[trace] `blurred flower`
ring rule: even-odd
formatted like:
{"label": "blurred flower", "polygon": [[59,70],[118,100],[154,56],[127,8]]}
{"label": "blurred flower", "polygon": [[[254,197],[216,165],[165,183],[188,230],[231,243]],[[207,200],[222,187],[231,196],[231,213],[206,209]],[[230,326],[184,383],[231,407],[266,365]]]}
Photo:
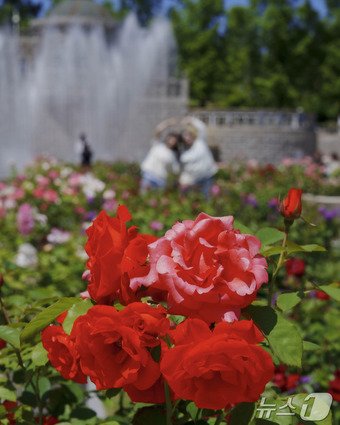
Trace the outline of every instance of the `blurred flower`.
{"label": "blurred flower", "polygon": [[214,184],[211,189],[211,194],[214,196],[218,196],[221,192],[221,188],[218,184]]}
{"label": "blurred flower", "polygon": [[258,207],[258,202],[254,194],[248,194],[243,197],[243,202],[247,205],[254,207],[254,208]]}
{"label": "blurred flower", "polygon": [[164,227],[163,223],[159,222],[161,221],[155,220],[151,222],[150,222],[149,226],[152,230],[157,231],[159,231],[163,229]]}
{"label": "blurred flower", "polygon": [[37,265],[38,261],[37,255],[37,251],[35,247],[29,243],[25,243],[21,245],[20,244],[17,254],[15,258],[15,264],[20,267],[26,268],[27,267],[33,267]]}
{"label": "blurred flower", "polygon": [[332,396],[335,401],[340,402],[340,370],[337,370],[335,373],[334,378],[331,382],[330,380],[328,391]]}
{"label": "blurred flower", "polygon": [[286,368],[286,366],[282,365],[278,365],[280,366],[275,367],[273,382],[275,386],[277,386],[283,392],[290,391],[294,391],[297,386],[300,382],[300,375],[296,373],[294,374],[287,373]]}
{"label": "blurred flower", "polygon": [[35,223],[33,213],[33,209],[31,205],[27,203],[23,203],[19,208],[17,214],[16,222],[17,222],[18,231],[23,235],[29,235],[32,231],[34,228]]}
{"label": "blurred flower", "polygon": [[109,189],[110,190],[105,190],[103,194],[103,199],[106,200],[111,200],[115,198],[116,194],[117,193],[113,190]]}
{"label": "blurred flower", "polygon": [[327,209],[326,207],[320,206],[319,209],[320,214],[323,216],[326,221],[330,221],[336,219],[334,218],[340,217],[340,208]]}
{"label": "blurred flower", "polygon": [[305,271],[305,263],[303,259],[297,258],[291,258],[286,261],[285,266],[286,272],[288,276],[293,276],[300,277],[304,275]]}
{"label": "blurred flower", "polygon": [[268,202],[268,204],[267,204],[269,208],[277,210],[276,209],[278,208],[279,204],[279,200],[276,198],[271,198]]}
{"label": "blurred flower", "polygon": [[114,199],[108,199],[110,200],[106,200],[103,204],[103,209],[107,211],[108,212],[116,212],[118,206],[118,202]]}
{"label": "blurred flower", "polygon": [[70,232],[66,231],[56,228],[52,228],[50,233],[47,237],[47,241],[52,244],[61,244],[65,243],[69,240],[71,236]]}
{"label": "blurred flower", "polygon": [[315,297],[320,300],[329,300],[330,298],[330,296],[324,292],[320,290],[316,290],[318,291],[315,291]]}
{"label": "blurred flower", "polygon": [[7,342],[5,340],[1,339],[0,340],[0,350],[6,347],[7,346]]}

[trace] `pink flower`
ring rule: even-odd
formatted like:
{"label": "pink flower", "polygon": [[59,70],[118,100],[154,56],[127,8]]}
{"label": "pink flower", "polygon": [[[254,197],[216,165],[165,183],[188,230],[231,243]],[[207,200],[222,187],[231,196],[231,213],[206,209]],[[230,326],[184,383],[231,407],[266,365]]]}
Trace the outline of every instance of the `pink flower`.
{"label": "pink flower", "polygon": [[159,222],[161,221],[155,220],[149,223],[151,224],[149,225],[151,229],[155,231],[159,231],[163,229],[164,227],[163,223]]}
{"label": "pink flower", "polygon": [[134,291],[143,286],[168,292],[167,302],[171,313],[200,318],[209,323],[217,321],[233,321],[239,317],[240,309],[247,306],[255,299],[258,289],[268,280],[266,259],[259,254],[260,242],[256,237],[241,233],[233,228],[233,216],[217,218],[201,213],[194,221],[186,220],[181,223],[177,223],[161,238],[149,245],[149,253],[150,271],[147,276],[132,279],[130,286]]}
{"label": "pink flower", "polygon": [[17,225],[19,232],[23,235],[27,235],[31,233],[34,228],[35,221],[34,223],[33,208],[28,203],[24,203],[19,207],[17,215]]}

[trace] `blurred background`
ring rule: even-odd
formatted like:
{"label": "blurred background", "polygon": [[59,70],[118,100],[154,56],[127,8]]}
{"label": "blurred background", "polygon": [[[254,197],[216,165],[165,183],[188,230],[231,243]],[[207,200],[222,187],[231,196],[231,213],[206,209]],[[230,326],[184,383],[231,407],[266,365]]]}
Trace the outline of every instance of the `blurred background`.
{"label": "blurred background", "polygon": [[94,147],[95,159],[141,161],[148,150],[154,127],[164,119],[190,113],[208,124],[208,141],[218,161],[244,160],[255,159],[264,163],[276,163],[288,156],[298,158],[308,155],[337,153],[340,149],[340,0],[228,0],[108,0],[103,2],[90,0],[1,0],[0,7],[0,171],[4,175],[14,166],[20,167],[39,154],[51,154],[65,160],[76,160],[74,145],[80,133],[85,133]]}

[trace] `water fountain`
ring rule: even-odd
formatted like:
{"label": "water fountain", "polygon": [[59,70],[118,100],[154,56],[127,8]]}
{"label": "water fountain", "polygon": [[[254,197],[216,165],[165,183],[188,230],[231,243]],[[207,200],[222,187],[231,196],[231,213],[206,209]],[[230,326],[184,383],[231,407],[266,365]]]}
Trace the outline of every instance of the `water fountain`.
{"label": "water fountain", "polygon": [[20,167],[39,154],[51,154],[66,160],[76,160],[74,146],[80,132],[85,132],[94,150],[96,159],[111,160],[123,159],[140,161],[146,153],[153,128],[159,121],[172,115],[185,112],[186,93],[169,91],[169,85],[172,81],[169,63],[174,50],[174,41],[170,25],[166,20],[158,19],[147,29],[141,28],[134,16],[129,16],[115,33],[114,40],[108,43],[104,27],[97,24],[89,28],[77,22],[62,29],[56,26],[45,26],[39,37],[39,41],[32,58],[24,61],[19,36],[5,31],[0,31],[0,174],[8,173],[11,166]]}

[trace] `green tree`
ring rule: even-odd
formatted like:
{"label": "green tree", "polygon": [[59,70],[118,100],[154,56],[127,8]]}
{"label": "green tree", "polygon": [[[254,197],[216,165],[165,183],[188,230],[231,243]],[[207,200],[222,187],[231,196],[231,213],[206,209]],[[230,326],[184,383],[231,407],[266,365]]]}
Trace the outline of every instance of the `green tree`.
{"label": "green tree", "polygon": [[171,16],[178,45],[180,63],[182,68],[188,77],[190,82],[190,94],[194,105],[204,106],[215,101],[218,84],[223,74],[225,67],[223,63],[223,39],[221,33],[221,26],[223,22],[224,13],[223,0],[183,0],[181,7],[172,10]]}
{"label": "green tree", "polygon": [[20,19],[20,25],[25,26],[31,18],[37,17],[42,7],[42,2],[40,2],[29,0],[3,0],[0,4],[0,24],[13,24],[13,18],[16,14]]}
{"label": "green tree", "polygon": [[256,105],[256,94],[254,85],[254,81],[260,72],[260,55],[259,36],[256,21],[256,16],[253,12],[252,8],[246,7],[232,7],[227,13],[227,29],[225,37],[225,44],[226,48],[225,55],[225,71],[219,87],[218,94],[219,103],[224,106],[252,106]]}
{"label": "green tree", "polygon": [[327,42],[325,48],[325,59],[321,65],[322,83],[320,94],[320,99],[319,114],[322,118],[337,117],[340,113],[340,9],[333,11],[332,19],[328,22],[327,33]]}

